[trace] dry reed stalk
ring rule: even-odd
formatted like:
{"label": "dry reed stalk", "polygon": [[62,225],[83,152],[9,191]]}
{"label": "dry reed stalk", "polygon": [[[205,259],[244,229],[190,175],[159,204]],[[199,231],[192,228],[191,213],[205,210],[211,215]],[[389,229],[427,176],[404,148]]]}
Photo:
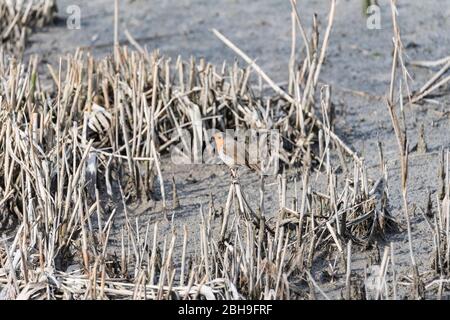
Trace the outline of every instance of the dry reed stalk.
{"label": "dry reed stalk", "polygon": [[446,63],[450,60],[450,56],[448,56],[437,60],[431,61],[421,61],[417,60],[409,62],[410,65],[421,67],[426,67],[426,68],[438,66],[442,65]]}
{"label": "dry reed stalk", "polygon": [[403,93],[403,89],[401,79],[398,90],[399,94],[400,117],[402,125],[396,112],[394,98],[397,66],[400,65],[402,69],[402,73],[408,93],[409,100],[411,101],[408,86],[408,73],[404,64],[402,54],[403,45],[401,41],[399,27],[398,28],[396,1],[391,0],[391,8],[394,30],[394,52],[391,75],[391,80],[387,104],[392,123],[395,133],[399,149],[399,153],[401,165],[401,184],[404,216],[406,221],[410,255],[413,274],[414,292],[416,298],[421,298],[423,294],[421,281],[414,255],[412,240],[410,216],[408,210],[408,201],[407,199],[408,191],[407,187],[408,175],[409,156],[407,130],[404,116]]}

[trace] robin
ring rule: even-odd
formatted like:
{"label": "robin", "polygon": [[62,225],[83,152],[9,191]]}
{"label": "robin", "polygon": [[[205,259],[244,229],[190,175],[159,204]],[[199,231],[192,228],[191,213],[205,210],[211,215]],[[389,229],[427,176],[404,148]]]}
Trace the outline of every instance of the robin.
{"label": "robin", "polygon": [[[237,172],[240,167],[246,167],[261,174],[263,173],[261,169],[262,163],[260,158],[255,159],[256,151],[253,147],[255,147],[256,143],[251,143],[252,139],[246,139],[245,143],[240,143],[230,135],[225,135],[221,132],[217,132],[212,136],[211,140],[213,140],[220,159],[230,168],[233,180],[233,184],[239,185],[238,180]],[[245,199],[242,195],[238,197],[239,201],[243,201],[242,208],[247,206],[248,210],[240,209],[244,212],[247,212],[247,219],[252,220],[254,224],[259,228],[263,222],[266,230],[272,234],[275,233],[269,225],[251,210]],[[236,192],[240,193],[240,187]]]}
{"label": "robin", "polygon": [[249,153],[249,145],[247,140],[245,144],[240,143],[231,136],[229,135],[224,136],[223,132],[216,132],[213,136],[211,140],[214,140],[215,146],[218,153],[220,159],[230,168],[233,179],[238,179],[237,172],[240,167],[246,167],[261,174],[261,168],[259,159],[255,159],[250,157],[255,155],[254,151]]}

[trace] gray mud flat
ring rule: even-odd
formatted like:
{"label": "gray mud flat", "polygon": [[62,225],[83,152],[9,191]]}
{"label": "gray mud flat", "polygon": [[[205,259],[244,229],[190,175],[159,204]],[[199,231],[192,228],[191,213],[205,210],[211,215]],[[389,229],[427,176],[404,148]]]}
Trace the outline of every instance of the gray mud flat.
{"label": "gray mud flat", "polygon": [[[332,85],[332,101],[336,108],[335,132],[366,160],[371,178],[375,180],[380,176],[377,142],[382,141],[388,165],[388,179],[392,214],[404,228],[400,179],[400,165],[395,137],[386,106],[385,97],[389,86],[392,55],[392,30],[389,1],[380,1],[382,30],[368,30],[360,1],[338,1],[335,21],[321,81]],[[120,23],[122,30],[128,29],[135,39],[149,50],[160,49],[162,54],[176,58],[179,53],[186,59],[190,56],[205,57],[207,61],[219,63],[236,59],[234,53],[227,48],[209,31],[216,27],[254,59],[274,80],[282,82],[287,79],[290,48],[290,1],[254,1],[224,0],[218,1],[196,0],[173,0],[151,1],[121,1]],[[409,106],[405,111],[411,150],[417,142],[420,126],[424,124],[427,153],[412,152],[410,156],[410,176],[408,182],[414,252],[421,273],[430,269],[433,246],[432,235],[426,222],[418,210],[426,208],[430,192],[434,211],[437,207],[436,196],[439,188],[438,171],[440,150],[450,148],[450,89],[448,85],[440,89],[433,99],[438,102]],[[190,165],[174,166],[168,157],[164,157],[162,164],[165,177],[175,176],[181,208],[163,213],[160,203],[130,204],[132,214],[143,222],[159,223],[161,235],[175,228],[181,231],[185,224],[191,233],[189,244],[193,253],[196,249],[196,229],[200,221],[200,208],[207,208],[211,194],[218,209],[225,204],[230,180],[227,167]],[[26,54],[38,54],[41,59],[57,66],[60,54],[73,53],[77,47],[89,48],[97,56],[110,55],[113,39],[113,7],[110,0],[77,1],[82,13],[82,30],[69,30],[65,27],[66,9],[74,1],[60,0],[59,5],[59,23],[33,35]],[[434,60],[450,55],[450,2],[446,0],[402,2],[398,4],[403,41],[408,55],[412,60]],[[392,242],[397,258],[398,274],[409,275],[409,257],[406,231],[389,234],[382,247]],[[327,1],[299,1],[298,6],[306,26],[310,27],[312,14],[317,11],[321,25],[326,25]],[[313,275],[332,298],[341,298],[342,281],[330,282],[321,280],[333,258],[324,257],[320,268],[316,268]],[[258,200],[258,178],[250,172],[243,172],[241,179],[246,194],[255,204]],[[353,270],[363,274],[365,266],[372,264],[373,252],[360,252],[354,256]],[[416,89],[428,80],[436,70],[410,67]],[[277,184],[274,178],[266,189],[266,209],[278,208]],[[341,265],[338,269],[338,277],[345,276],[345,269]],[[127,44],[127,38],[122,33],[120,43]],[[288,187],[288,197],[292,197],[292,183]],[[118,235],[120,227],[120,218],[116,223]],[[409,288],[402,286],[400,296]],[[171,200],[170,185],[167,196]],[[292,179],[293,171],[287,175]]]}

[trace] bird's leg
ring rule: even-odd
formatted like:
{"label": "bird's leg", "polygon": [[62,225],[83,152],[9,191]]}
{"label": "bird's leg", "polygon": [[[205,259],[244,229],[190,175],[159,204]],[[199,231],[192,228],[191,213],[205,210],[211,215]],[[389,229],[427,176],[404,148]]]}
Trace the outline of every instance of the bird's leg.
{"label": "bird's leg", "polygon": [[230,169],[231,173],[232,181],[233,184],[238,184],[239,182],[238,172],[237,170],[239,169]]}

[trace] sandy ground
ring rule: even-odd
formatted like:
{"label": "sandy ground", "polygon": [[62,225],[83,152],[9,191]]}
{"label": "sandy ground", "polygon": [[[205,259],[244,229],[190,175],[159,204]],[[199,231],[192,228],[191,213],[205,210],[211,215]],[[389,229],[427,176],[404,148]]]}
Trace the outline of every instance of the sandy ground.
{"label": "sandy ground", "polygon": [[[216,63],[235,60],[235,55],[212,34],[210,28],[217,28],[248,54],[277,82],[286,82],[290,49],[290,3],[285,0],[244,1],[240,0],[191,0],[131,1],[121,0],[120,30],[127,29],[141,44],[151,50],[159,48],[162,54],[176,58],[179,53],[186,59],[192,55]],[[320,80],[333,86],[333,102],[336,107],[336,132],[365,159],[373,179],[379,178],[377,141],[383,141],[388,167],[392,214],[402,223],[399,165],[395,137],[383,97],[388,90],[392,47],[391,41],[392,31],[389,2],[384,0],[379,2],[382,14],[380,30],[367,30],[361,0],[339,0],[326,63]],[[113,36],[113,8],[111,0],[60,0],[58,23],[33,35],[26,55],[38,54],[45,60],[56,65],[60,54],[73,52],[78,46],[89,48],[98,56],[110,53]],[[425,208],[429,189],[435,208],[438,179],[439,149],[450,147],[449,86],[441,89],[434,98],[438,103],[427,103],[406,108],[406,115],[411,149],[416,144],[420,125],[424,124],[428,153],[424,154],[412,153],[410,158],[409,205]],[[402,2],[398,4],[403,41],[408,55],[413,60],[433,60],[450,55],[450,2],[446,0]],[[211,192],[217,207],[225,205],[229,183],[229,175],[225,167],[172,166],[169,158],[165,158],[163,165],[166,178],[176,177],[181,207],[172,212],[176,229],[186,224],[194,235],[200,218],[199,207],[207,208]],[[418,212],[412,219],[414,249],[420,271],[430,270],[432,239],[427,225]],[[298,6],[305,25],[310,26],[313,12],[317,12],[322,26],[326,25],[328,1],[298,1]],[[393,241],[400,273],[408,273],[409,258],[406,232],[389,235],[386,243]],[[157,202],[145,208],[141,207],[131,211],[145,221],[160,222],[162,235],[170,229],[172,225],[165,220]],[[75,3],[81,7],[82,30],[68,30],[65,25],[66,7]],[[242,178],[246,193],[256,202],[258,178],[246,172]],[[417,90],[436,70],[410,68]],[[277,207],[277,185],[269,182],[267,189],[267,210]],[[370,259],[368,252],[355,255],[354,270],[362,271]],[[340,286],[321,283],[333,298],[340,298]],[[322,270],[318,267],[314,275],[320,281]],[[167,186],[168,198],[171,199],[171,187]],[[121,34],[122,43],[126,44],[126,36]],[[292,195],[292,183],[287,187]],[[356,91],[368,93],[361,96]],[[195,240],[192,245],[195,251]]]}

